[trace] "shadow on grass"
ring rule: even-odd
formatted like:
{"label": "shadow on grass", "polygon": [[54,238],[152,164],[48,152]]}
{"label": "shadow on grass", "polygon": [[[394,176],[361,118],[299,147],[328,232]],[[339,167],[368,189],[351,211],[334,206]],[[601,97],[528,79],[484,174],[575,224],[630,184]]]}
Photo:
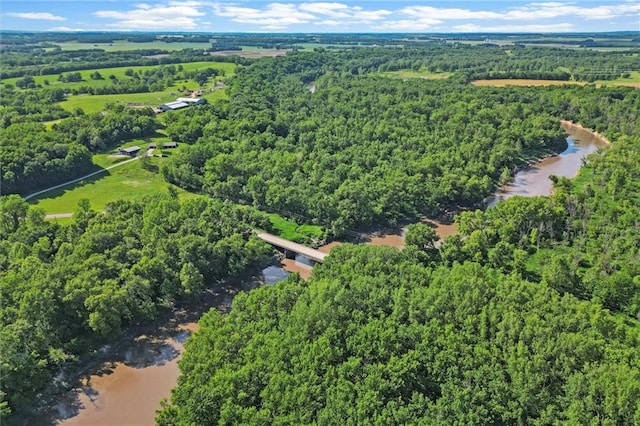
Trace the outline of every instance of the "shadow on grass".
{"label": "shadow on grass", "polygon": [[42,199],[55,200],[60,198],[67,194],[67,193],[79,188],[91,185],[94,185],[101,180],[111,175],[110,171],[98,166],[95,171],[100,172],[92,176],[64,186],[59,188],[48,191],[38,195],[30,199],[29,203],[37,205]]}

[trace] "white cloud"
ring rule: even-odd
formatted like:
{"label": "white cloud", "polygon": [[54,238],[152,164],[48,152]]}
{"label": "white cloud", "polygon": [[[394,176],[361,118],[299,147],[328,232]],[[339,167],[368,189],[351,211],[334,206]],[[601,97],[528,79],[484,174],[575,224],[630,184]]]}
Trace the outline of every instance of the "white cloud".
{"label": "white cloud", "polygon": [[494,26],[484,26],[473,24],[467,24],[454,26],[453,30],[457,32],[474,33],[480,32],[495,33],[533,32],[542,33],[546,33],[567,32],[575,30],[573,24],[567,23],[560,23],[558,24],[538,24],[520,25],[514,24]]}
{"label": "white cloud", "polygon": [[588,20],[597,19],[609,19],[620,16],[632,15],[640,13],[640,3],[629,3],[589,7],[576,6],[570,3],[550,2],[536,2],[511,8],[499,12],[493,11],[450,8],[440,8],[429,6],[410,6],[403,8],[399,12],[410,17],[419,19],[427,17],[444,21],[453,20],[495,20],[518,21],[532,21],[568,17],[580,17]]}
{"label": "white cloud", "polygon": [[352,8],[344,4],[338,3],[318,2],[316,3],[304,3],[299,5],[299,9],[313,14],[319,15],[323,15],[327,16],[331,18],[348,18],[351,16],[351,12]]}
{"label": "white cloud", "polygon": [[350,6],[342,3],[330,2],[314,2],[301,4],[285,3],[269,3],[262,9],[237,6],[233,4],[221,3],[213,4],[214,13],[218,16],[231,18],[234,22],[257,26],[263,29],[284,29],[292,25],[303,24],[326,25],[330,26],[343,25],[366,24],[381,20],[394,12],[386,10],[366,10],[358,6]]}
{"label": "white cloud", "polygon": [[499,19],[501,13],[485,11],[476,11],[454,8],[439,8],[428,6],[410,6],[400,10],[400,12],[411,17],[420,19],[427,18],[441,20],[457,20],[480,19]]}
{"label": "white cloud", "polygon": [[86,31],[85,29],[79,28],[72,28],[61,26],[59,27],[57,27],[49,28],[48,31],[65,32],[77,32]]}
{"label": "white cloud", "polygon": [[390,21],[385,22],[375,28],[377,29],[387,31],[404,32],[422,32],[432,30],[434,25],[442,24],[442,20],[434,19],[427,17],[423,17],[415,19],[409,19]]}
{"label": "white cloud", "polygon": [[47,12],[27,12],[23,13],[6,13],[3,15],[16,18],[36,20],[64,21],[67,19],[61,16],[57,16]]}
{"label": "white cloud", "polygon": [[325,20],[323,21],[319,21],[314,23],[314,25],[320,26],[324,26],[335,27],[342,25],[342,23],[338,21],[332,20]]}
{"label": "white cloud", "polygon": [[98,11],[93,14],[97,17],[117,20],[107,26],[119,29],[142,29],[146,30],[169,29],[173,30],[190,29],[195,29],[198,25],[197,18],[206,15],[195,7],[177,3],[172,5],[158,5],[138,4],[135,9],[127,11]]}
{"label": "white cloud", "polygon": [[231,18],[234,22],[251,25],[255,25],[268,30],[277,30],[284,29],[291,25],[300,24],[306,24],[315,19],[315,15],[299,10],[294,4],[272,3],[267,5],[265,9],[259,9],[222,4],[214,4],[214,13],[218,16]]}
{"label": "white cloud", "polygon": [[[133,0],[137,1],[123,10],[103,10],[93,13],[96,17],[109,20],[104,29],[119,30],[191,30],[208,28],[212,25],[218,26],[221,21],[233,22],[238,30],[255,31],[276,31],[301,28],[305,25],[320,30],[324,28],[343,31],[386,31],[409,32],[448,31],[490,31],[491,27],[497,31],[557,31],[584,30],[585,22],[596,20],[611,21],[624,17],[628,23],[640,14],[640,1],[633,0],[601,0],[559,2],[560,0],[498,3],[504,5],[501,9],[473,9],[482,3],[468,2],[464,7],[439,7],[427,5],[425,0],[420,0],[389,10],[376,7],[376,2],[361,2],[355,5],[350,1],[332,0],[321,1],[267,0],[247,2],[243,0]],[[33,19],[65,20],[48,13],[14,13],[10,16]],[[384,2],[389,7],[393,7],[393,2]],[[575,25],[571,29],[566,22],[571,22]]]}

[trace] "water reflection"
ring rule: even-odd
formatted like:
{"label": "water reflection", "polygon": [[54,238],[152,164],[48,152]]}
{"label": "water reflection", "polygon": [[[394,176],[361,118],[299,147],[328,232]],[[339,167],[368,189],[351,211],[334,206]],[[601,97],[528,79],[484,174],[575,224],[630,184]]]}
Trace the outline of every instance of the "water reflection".
{"label": "water reflection", "polygon": [[262,270],[262,279],[264,283],[269,285],[274,284],[284,279],[291,273],[287,271],[281,266],[277,266],[273,265],[266,268]]}

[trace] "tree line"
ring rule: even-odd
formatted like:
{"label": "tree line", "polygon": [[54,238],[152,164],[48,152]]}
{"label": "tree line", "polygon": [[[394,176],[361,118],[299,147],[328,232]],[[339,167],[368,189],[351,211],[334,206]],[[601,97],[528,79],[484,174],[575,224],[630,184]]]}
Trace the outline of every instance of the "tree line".
{"label": "tree line", "polygon": [[114,148],[127,139],[154,136],[158,124],[151,109],[129,108],[119,105],[112,105],[105,111],[100,113],[74,116],[55,124],[48,131],[42,124],[30,122],[9,123],[3,130],[0,154],[0,170],[2,174],[1,194],[19,193],[25,195],[33,191],[55,185],[82,176],[95,168],[90,154]]}
{"label": "tree line", "polygon": [[[337,235],[349,229],[390,222],[420,214],[440,214],[446,209],[477,205],[528,156],[561,151],[566,147],[565,134],[559,124],[560,118],[583,122],[599,130],[618,122],[626,133],[636,121],[626,119],[637,103],[637,94],[633,89],[619,88],[600,90],[593,88],[478,88],[458,81],[395,80],[369,75],[351,75],[349,61],[339,62],[333,54],[300,53],[282,58],[266,59],[241,70],[229,84],[230,101],[172,117],[167,123],[167,133],[194,144],[165,163],[162,172],[167,180],[180,186],[222,198],[290,213],[327,226]],[[310,93],[303,83],[315,80],[316,93]],[[364,55],[369,62],[377,57]]]}
{"label": "tree line", "polygon": [[446,267],[417,265],[409,252],[382,247],[346,246],[335,248],[324,264],[316,266],[308,283],[295,278],[236,297],[230,314],[209,311],[200,321],[200,328],[188,341],[180,366],[182,373],[177,386],[156,419],[158,425],[271,424],[557,424],[634,424],[640,421],[639,330],[595,303],[583,302],[570,295],[562,295],[545,284],[531,283],[517,274],[508,274],[470,262]]}
{"label": "tree line", "polygon": [[149,322],[181,300],[198,297],[204,289],[238,276],[248,268],[263,264],[271,257],[271,249],[249,231],[255,227],[269,228],[268,219],[254,210],[200,197],[181,202],[169,195],[158,196],[134,202],[120,201],[107,205],[104,212],[99,213],[92,210],[87,199],[79,203],[70,224],[60,225],[44,220],[44,211],[29,205],[17,195],[0,198],[0,290],[3,303],[0,309],[0,359],[2,370],[0,409],[3,418],[11,412],[23,415],[33,413],[37,408],[38,394],[52,384],[53,377],[61,371],[87,361],[92,351],[117,336],[123,328],[133,324]]}

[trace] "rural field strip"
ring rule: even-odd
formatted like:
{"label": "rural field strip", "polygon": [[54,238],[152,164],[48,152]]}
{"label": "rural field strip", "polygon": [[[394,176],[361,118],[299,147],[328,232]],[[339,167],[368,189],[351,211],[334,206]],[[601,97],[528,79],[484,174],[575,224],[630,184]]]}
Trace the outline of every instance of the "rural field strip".
{"label": "rural field strip", "polygon": [[26,200],[28,200],[34,197],[47,192],[78,182],[109,170],[123,165],[137,160],[140,158],[136,157],[116,164],[99,170],[88,174],[79,178],[74,179],[64,183],[42,190],[28,195],[23,198]]}

